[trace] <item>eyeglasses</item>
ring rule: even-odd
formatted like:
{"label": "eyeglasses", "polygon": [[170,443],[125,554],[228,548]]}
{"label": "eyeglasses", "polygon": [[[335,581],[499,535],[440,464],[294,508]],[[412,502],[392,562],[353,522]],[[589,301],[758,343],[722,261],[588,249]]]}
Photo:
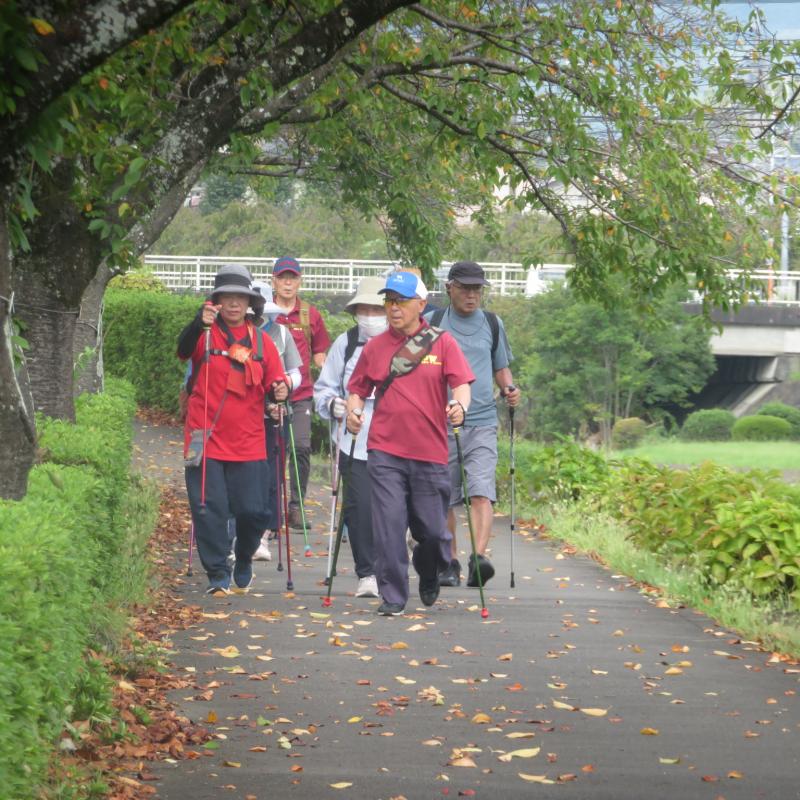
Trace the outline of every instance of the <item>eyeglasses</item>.
{"label": "eyeglasses", "polygon": [[416,298],[404,298],[398,297],[392,298],[384,297],[384,307],[391,307],[392,305],[396,305],[400,307],[404,307],[413,300]]}
{"label": "eyeglasses", "polygon": [[453,281],[450,285],[459,290],[468,294],[472,293],[481,294],[483,291],[483,285],[466,285],[461,283],[457,281]]}

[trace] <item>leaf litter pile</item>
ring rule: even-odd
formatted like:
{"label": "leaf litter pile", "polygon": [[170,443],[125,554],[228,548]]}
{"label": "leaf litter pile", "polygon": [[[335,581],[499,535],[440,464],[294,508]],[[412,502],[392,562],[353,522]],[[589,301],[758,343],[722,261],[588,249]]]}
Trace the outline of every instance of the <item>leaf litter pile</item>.
{"label": "leaf litter pile", "polygon": [[[105,659],[107,670],[114,681],[113,702],[118,717],[110,726],[90,725],[89,721],[75,721],[63,735],[60,747],[65,754],[56,768],[62,773],[74,766],[91,768],[78,771],[88,783],[92,772],[101,772],[103,782],[110,787],[109,800],[139,800],[152,797],[156,792],[151,764],[156,761],[200,758],[211,735],[205,726],[196,724],[177,712],[166,696],[167,692],[188,687],[194,682],[163,668],[163,652],[158,659],[142,659],[121,665]],[[162,498],[158,527],[149,544],[149,558],[157,570],[159,579],[150,606],[134,607],[133,635],[127,645],[132,653],[163,647],[175,633],[203,621],[202,609],[189,605],[165,588],[174,580],[176,572],[172,555],[178,546],[185,543],[187,503],[166,489]]]}

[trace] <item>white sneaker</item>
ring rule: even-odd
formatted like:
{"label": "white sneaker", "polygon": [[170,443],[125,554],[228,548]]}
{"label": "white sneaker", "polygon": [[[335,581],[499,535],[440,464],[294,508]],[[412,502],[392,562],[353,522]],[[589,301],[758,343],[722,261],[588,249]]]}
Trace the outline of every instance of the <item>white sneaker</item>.
{"label": "white sneaker", "polygon": [[271,561],[271,553],[268,546],[266,535],[262,540],[258,548],[253,556],[253,560],[258,561]]}
{"label": "white sneaker", "polygon": [[359,579],[355,595],[357,597],[378,597],[379,595],[377,581],[374,575],[370,575]]}

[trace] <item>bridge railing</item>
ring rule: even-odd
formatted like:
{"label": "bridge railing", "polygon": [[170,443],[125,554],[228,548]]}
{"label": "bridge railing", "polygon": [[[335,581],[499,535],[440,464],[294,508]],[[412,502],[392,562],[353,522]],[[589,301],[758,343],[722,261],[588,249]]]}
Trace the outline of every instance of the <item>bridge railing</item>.
{"label": "bridge railing", "polygon": [[[270,278],[275,258],[171,255],[145,255],[144,262],[167,287],[174,290],[190,290],[200,293],[208,293],[213,286],[214,275],[222,264],[236,263],[246,266],[256,280],[266,280]],[[303,259],[302,264],[304,290],[325,294],[352,294],[361,279],[368,276],[383,276],[398,266],[395,262],[386,260],[322,259]],[[493,293],[502,295],[519,294],[531,296],[546,290],[552,283],[564,281],[571,264],[546,263],[526,268],[522,264],[513,262],[482,262]],[[800,271],[781,272],[763,268],[749,273],[751,302],[773,304],[800,305]],[[432,290],[442,289],[451,262],[443,262],[436,274],[438,285],[427,287]],[[743,278],[746,273],[740,270],[730,270],[727,275],[732,279]],[[695,300],[702,300],[701,293],[695,293]]]}
{"label": "bridge railing", "polygon": [[[176,290],[191,290],[201,293],[208,292],[213,286],[214,275],[221,265],[234,263],[246,266],[256,280],[267,280],[271,275],[275,258],[166,255],[145,255],[144,262],[168,288]],[[353,293],[361,279],[368,276],[382,276],[399,267],[396,262],[385,260],[312,259],[302,258],[301,262],[303,274],[303,288],[309,292],[340,294]],[[481,262],[492,287],[492,292],[504,295],[522,293],[529,295],[543,291],[550,282],[563,280],[570,264],[544,264],[528,268],[514,262]],[[442,287],[451,262],[444,262],[436,273],[440,286],[428,286],[431,290]]]}

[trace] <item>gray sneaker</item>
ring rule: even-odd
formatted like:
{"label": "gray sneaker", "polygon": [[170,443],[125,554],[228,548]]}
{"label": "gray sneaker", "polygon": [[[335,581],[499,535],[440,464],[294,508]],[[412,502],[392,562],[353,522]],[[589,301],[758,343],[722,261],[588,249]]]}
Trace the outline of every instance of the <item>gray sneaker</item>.
{"label": "gray sneaker", "polygon": [[399,603],[391,603],[384,601],[379,607],[377,611],[378,614],[384,616],[398,616],[403,614],[404,610],[404,605]]}

